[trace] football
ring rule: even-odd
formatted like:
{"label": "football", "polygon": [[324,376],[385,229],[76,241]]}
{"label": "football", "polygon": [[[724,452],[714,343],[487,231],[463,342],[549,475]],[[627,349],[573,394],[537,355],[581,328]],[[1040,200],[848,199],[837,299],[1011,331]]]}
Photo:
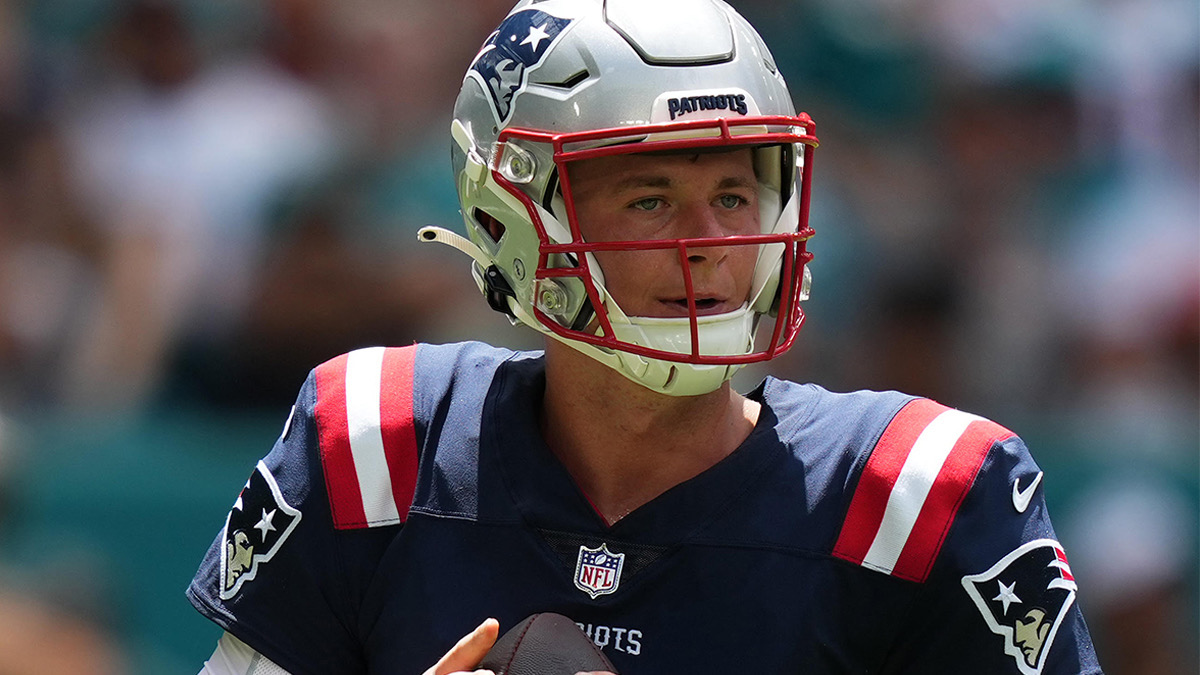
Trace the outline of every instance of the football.
{"label": "football", "polygon": [[484,658],[479,667],[491,670],[498,675],[573,675],[578,672],[605,671],[616,673],[614,667],[592,640],[570,619],[562,615],[548,612],[529,616],[502,635]]}

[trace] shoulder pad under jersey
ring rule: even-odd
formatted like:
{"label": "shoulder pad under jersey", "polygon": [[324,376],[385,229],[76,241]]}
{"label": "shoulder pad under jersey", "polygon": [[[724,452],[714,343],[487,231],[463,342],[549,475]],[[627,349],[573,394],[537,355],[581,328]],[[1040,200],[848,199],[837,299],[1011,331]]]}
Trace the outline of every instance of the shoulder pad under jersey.
{"label": "shoulder pad under jersey", "polygon": [[833,551],[834,556],[891,576],[918,582],[925,582],[960,507],[993,445],[1014,435],[1011,431],[989,420],[947,407],[928,399],[914,399],[901,408],[884,430],[866,462],[853,493],[844,522]]}

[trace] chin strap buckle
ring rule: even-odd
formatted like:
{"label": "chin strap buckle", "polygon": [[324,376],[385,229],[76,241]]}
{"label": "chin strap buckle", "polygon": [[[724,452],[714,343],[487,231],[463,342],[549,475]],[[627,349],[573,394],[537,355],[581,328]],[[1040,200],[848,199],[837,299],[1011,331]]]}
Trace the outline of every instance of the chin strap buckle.
{"label": "chin strap buckle", "polygon": [[488,303],[491,308],[513,319],[517,318],[509,306],[509,298],[516,298],[515,292],[500,272],[499,268],[493,264],[485,268],[482,276],[483,290]]}
{"label": "chin strap buckle", "polygon": [[517,297],[510,285],[501,273],[499,268],[475,243],[447,229],[435,226],[427,226],[419,229],[416,235],[419,241],[429,243],[442,243],[469,255],[473,260],[472,272],[480,289],[484,294],[490,307],[495,310],[515,319],[515,316],[509,305],[508,299]]}

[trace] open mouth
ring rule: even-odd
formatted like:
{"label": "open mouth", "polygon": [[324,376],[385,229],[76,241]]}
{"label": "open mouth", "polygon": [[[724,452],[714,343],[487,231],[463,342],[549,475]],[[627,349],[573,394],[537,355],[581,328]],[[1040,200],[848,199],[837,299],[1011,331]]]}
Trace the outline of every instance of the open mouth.
{"label": "open mouth", "polygon": [[[695,300],[696,313],[700,315],[719,313],[724,310],[725,302],[721,299],[709,297],[700,297]],[[687,298],[664,301],[664,303],[674,308],[677,308],[680,313],[685,315],[689,313],[689,304]]]}

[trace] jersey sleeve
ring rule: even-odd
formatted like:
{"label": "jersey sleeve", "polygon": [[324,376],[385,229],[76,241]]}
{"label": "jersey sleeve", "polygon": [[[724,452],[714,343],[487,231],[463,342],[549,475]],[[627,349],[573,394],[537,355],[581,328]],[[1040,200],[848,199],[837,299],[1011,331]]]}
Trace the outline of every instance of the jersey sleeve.
{"label": "jersey sleeve", "polygon": [[256,463],[186,593],[201,613],[293,675],[367,672],[360,638],[359,609],[379,557],[403,526],[415,489],[418,458],[411,397],[416,346],[399,349],[368,348],[345,354],[314,369],[303,386],[282,433],[269,454]]}
{"label": "jersey sleeve", "polygon": [[973,673],[1005,675],[1084,674],[1101,673],[1080,608],[1077,587],[1067,557],[1054,532],[1042,494],[1044,477],[1020,437],[994,422],[920,398],[902,408],[882,434],[862,468],[833,555],[912,586],[912,598],[882,671],[889,673]]}
{"label": "jersey sleeve", "polygon": [[901,650],[912,653],[899,661],[908,665],[897,672],[928,672],[918,664],[949,655],[951,663],[970,664],[972,672],[1041,675],[1095,674],[1101,671],[1081,609],[1079,591],[1066,552],[1056,536],[1043,495],[1044,476],[1020,437],[1009,435],[989,442],[984,461],[946,535],[946,540],[909,615]]}

